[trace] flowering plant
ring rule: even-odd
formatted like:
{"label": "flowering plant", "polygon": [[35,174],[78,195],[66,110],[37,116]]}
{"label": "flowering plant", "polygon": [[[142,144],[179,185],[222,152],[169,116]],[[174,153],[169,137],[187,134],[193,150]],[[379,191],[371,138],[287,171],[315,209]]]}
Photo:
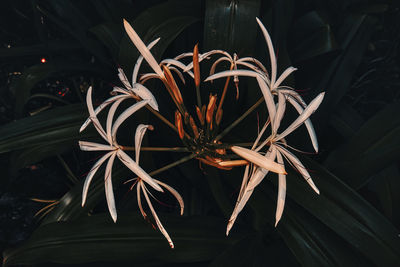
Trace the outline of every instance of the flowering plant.
{"label": "flowering plant", "polygon": [[[124,26],[127,34],[141,54],[134,67],[131,84],[122,69],[118,69],[118,75],[124,87],[114,87],[111,96],[95,109],[92,102],[92,87],[88,89],[86,101],[90,117],[85,121],[80,130],[84,131],[89,124],[93,125],[107,144],[102,144],[85,141],[78,142],[82,151],[107,151],[94,165],[85,179],[82,196],[82,207],[85,203],[87,194],[93,177],[102,164],[107,161],[104,178],[107,203],[110,214],[115,223],[117,215],[112,182],[112,167],[116,157],[138,177],[128,180],[133,182],[131,189],[136,185],[138,206],[143,217],[147,218],[141,199],[143,194],[158,228],[168,241],[171,247],[175,247],[172,240],[162,224],[150,200],[148,186],[160,192],[168,191],[178,200],[182,216],[184,209],[184,203],[180,194],[171,186],[150,176],[139,164],[141,145],[146,130],[153,130],[153,126],[141,124],[137,127],[135,137],[135,161],[125,151],[130,150],[117,142],[117,131],[124,122],[139,109],[146,108],[177,132],[186,150],[192,154],[185,159],[195,158],[201,163],[210,165],[223,170],[229,170],[234,167],[245,166],[242,183],[235,207],[229,220],[226,232],[227,236],[237,217],[251,196],[255,188],[259,185],[270,171],[278,174],[279,183],[275,225],[277,225],[283,213],[286,191],[286,175],[284,159],[298,171],[318,195],[319,191],[307,170],[297,157],[287,149],[293,148],[284,139],[302,124],[306,126],[314,149],[318,153],[318,144],[315,132],[309,118],[318,108],[324,97],[322,92],[307,105],[299,94],[291,87],[283,85],[284,80],[297,68],[289,67],[278,77],[277,72],[277,61],[271,38],[261,21],[257,18],[257,22],[266,41],[270,60],[270,71],[257,59],[250,57],[239,58],[236,53],[232,55],[222,50],[213,50],[203,53],[199,53],[197,44],[192,52],[183,53],[172,59],[165,59],[158,63],[150,52],[151,48],[156,45],[159,39],[155,40],[146,46],[128,22],[124,19]],[[265,100],[255,104],[265,102],[268,114],[268,118],[259,132],[257,138],[248,148],[233,144],[224,144],[219,140],[236,125],[235,123],[220,133],[219,128],[223,115],[223,104],[232,76],[236,89],[236,97],[239,98],[239,78],[243,76],[255,78]],[[150,79],[159,79],[164,85],[176,107],[174,125],[161,114],[155,97],[144,84]],[[210,60],[215,56],[219,56],[212,64],[208,75],[204,83],[225,77],[226,81],[220,97],[210,94],[207,104],[202,104],[200,65],[201,61]],[[197,104],[192,112],[187,108],[175,78],[177,77],[185,84],[185,74],[194,80]],[[279,127],[285,114],[287,102],[295,108],[299,115],[285,130],[280,131]],[[121,103],[127,99],[133,99],[138,102],[125,110],[114,120],[116,112]],[[110,105],[104,129],[96,115]],[[155,72],[142,74],[138,80],[140,68],[144,59]],[[217,66],[224,61],[230,62],[230,69],[216,73]],[[186,58],[192,59],[189,63],[184,63]],[[190,114],[195,112],[196,116]]]}

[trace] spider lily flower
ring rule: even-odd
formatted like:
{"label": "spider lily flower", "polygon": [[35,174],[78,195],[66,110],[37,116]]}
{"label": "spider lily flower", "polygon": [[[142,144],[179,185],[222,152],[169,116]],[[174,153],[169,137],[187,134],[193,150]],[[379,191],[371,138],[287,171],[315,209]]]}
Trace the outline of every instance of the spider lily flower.
{"label": "spider lily flower", "polygon": [[[118,76],[121,82],[126,88],[114,87],[112,93],[117,95],[111,97],[106,100],[95,109],[94,112],[97,115],[105,108],[112,103],[119,100],[124,100],[129,98],[133,98],[137,100],[143,99],[144,100],[149,100],[148,102],[149,106],[157,111],[159,110],[157,102],[153,95],[146,87],[139,83],[137,83],[137,78],[139,71],[141,65],[144,57],[140,55],[137,60],[135,64],[132,76],[132,85],[128,80],[122,68],[118,68]],[[80,129],[80,133],[87,128],[86,127],[92,122],[89,117],[83,124]],[[147,47],[147,49],[150,49],[156,45],[160,38],[158,38],[150,43]]]}
{"label": "spider lily flower", "polygon": [[105,192],[109,211],[114,223],[117,219],[117,214],[116,210],[111,177],[112,177],[112,166],[116,157],[118,157],[124,164],[127,167],[152,187],[158,191],[163,191],[163,189],[135,162],[122,150],[116,141],[116,134],[121,124],[130,116],[138,110],[148,104],[150,100],[143,100],[133,105],[127,109],[113,122],[114,115],[118,106],[123,99],[123,98],[116,100],[111,107],[107,117],[106,130],[104,130],[97,117],[92,104],[92,87],[89,87],[86,98],[90,119],[97,131],[107,144],[102,144],[84,141],[79,141],[80,149],[86,151],[108,151],[94,164],[86,178],[84,183],[82,195],[82,206],[84,206],[86,201],[88,190],[91,182],[95,174],[103,163],[108,160],[106,167],[104,179],[105,179]]}
{"label": "spider lily flower", "polygon": [[[304,123],[308,121],[310,116],[318,108],[324,97],[324,93],[320,93],[304,110],[301,110],[300,116],[281,133],[279,135],[277,132],[284,114],[286,106],[286,96],[282,93],[278,92],[278,105],[276,107],[269,89],[264,81],[260,77],[256,77],[265,99],[270,118],[264,126],[253,145],[251,152],[257,154],[257,151],[261,150],[265,145],[269,144],[269,149],[265,156],[271,163],[276,159],[279,165],[284,166],[283,157],[302,175],[316,193],[319,194],[319,190],[315,185],[306,169],[299,159],[285,148],[284,138]],[[270,169],[264,168],[259,164],[246,158],[248,160],[256,164],[259,167],[255,167],[250,176],[248,166],[246,168],[237,202],[228,223],[227,230],[227,236],[238,215],[249,199],[255,188],[265,177]],[[286,173],[278,173],[279,177],[278,192],[278,196],[275,227],[280,219],[283,212],[286,193]],[[258,143],[270,123],[271,125],[272,134],[263,142],[257,147]],[[310,134],[312,140],[316,139],[315,133]],[[263,157],[259,155],[261,161]],[[263,162],[268,162],[265,158]]]}
{"label": "spider lily flower", "polygon": [[[150,209],[154,219],[158,228],[167,240],[171,248],[174,248],[174,245],[168,233],[163,226],[152,204],[150,199],[149,194],[152,196],[147,187],[141,176],[139,176],[136,180],[134,185],[137,185],[137,197],[139,210],[140,210],[142,215],[146,220],[147,215],[142,206],[141,195],[142,192],[146,200],[147,204]],[[136,164],[139,164],[140,151],[142,140],[146,131],[149,127],[149,125],[144,125],[142,124],[137,127],[135,137]],[[181,196],[175,189],[168,185],[158,180],[153,179],[157,184],[163,187],[168,191],[175,197],[178,202],[180,206],[180,214],[183,215],[184,209],[184,202]]]}

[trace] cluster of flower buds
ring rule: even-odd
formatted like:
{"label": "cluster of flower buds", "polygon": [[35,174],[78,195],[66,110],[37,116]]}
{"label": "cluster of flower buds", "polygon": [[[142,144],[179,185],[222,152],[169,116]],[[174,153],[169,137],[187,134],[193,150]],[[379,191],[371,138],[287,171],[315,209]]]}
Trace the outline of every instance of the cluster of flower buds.
{"label": "cluster of flower buds", "polygon": [[[153,126],[141,124],[137,127],[135,137],[135,161],[128,155],[124,146],[119,145],[116,139],[117,132],[122,123],[140,109],[146,108],[160,118],[177,133],[189,152],[202,163],[226,170],[239,166],[245,166],[244,176],[236,204],[228,223],[226,234],[228,234],[236,219],[256,188],[269,172],[278,173],[278,195],[275,226],[279,221],[283,212],[286,193],[286,181],[285,160],[299,172],[316,193],[320,193],[306,169],[297,157],[288,150],[289,146],[285,138],[301,125],[305,124],[314,148],[318,153],[318,144],[315,132],[309,117],[318,108],[324,97],[324,93],[320,94],[307,105],[293,88],[281,84],[296,69],[290,66],[278,78],[276,58],[270,35],[257,17],[257,22],[265,38],[270,58],[270,74],[260,61],[251,57],[238,58],[237,54],[232,55],[222,50],[213,50],[200,55],[197,44],[192,52],[184,53],[172,59],[165,59],[158,63],[149,50],[160,40],[155,40],[146,46],[128,22],[124,20],[124,26],[128,35],[141,54],[134,67],[130,83],[122,69],[118,69],[120,79],[124,87],[114,87],[111,97],[94,109],[92,102],[92,88],[88,89],[86,101],[89,113],[89,117],[79,131],[83,131],[90,123],[94,126],[99,134],[104,139],[105,144],[83,141],[79,141],[80,149],[87,151],[106,151],[104,155],[94,164],[85,180],[82,197],[82,207],[85,203],[88,190],[95,173],[105,161],[107,161],[104,178],[107,203],[112,219],[116,222],[117,216],[112,183],[112,166],[116,157],[138,177],[133,180],[132,188],[136,185],[138,205],[142,215],[146,218],[148,214],[143,210],[141,199],[143,194],[158,228],[173,248],[173,242],[161,223],[150,200],[148,187],[160,192],[168,191],[177,199],[182,215],[184,207],[183,199],[177,191],[170,186],[150,176],[139,164],[139,159],[142,140],[147,129],[152,130]],[[255,78],[265,101],[268,118],[254,142],[250,148],[232,145],[223,145],[220,141],[219,129],[223,114],[222,108],[231,76],[236,89],[236,98],[239,98],[239,79],[243,76]],[[147,80],[154,78],[161,80],[175,105],[175,122],[171,123],[159,113],[157,101],[149,89],[144,86]],[[201,91],[200,63],[204,60],[209,60],[215,55],[219,56],[211,66],[206,82],[222,78],[226,79],[224,88],[220,97],[210,94],[207,104],[202,104]],[[193,117],[187,108],[173,73],[185,84],[185,75],[193,79],[195,85],[197,105],[193,107]],[[286,110],[286,103],[292,105],[299,115],[284,131],[279,129]],[[133,99],[137,102],[125,110],[114,120],[114,115],[123,100]],[[142,74],[138,80],[139,70],[144,58],[154,72]],[[104,129],[96,115],[110,105]],[[217,66],[222,62],[227,62],[231,65],[227,70],[216,73]],[[232,159],[236,153],[241,159]],[[227,147],[234,153],[227,153]],[[184,63],[188,57],[192,61]]]}

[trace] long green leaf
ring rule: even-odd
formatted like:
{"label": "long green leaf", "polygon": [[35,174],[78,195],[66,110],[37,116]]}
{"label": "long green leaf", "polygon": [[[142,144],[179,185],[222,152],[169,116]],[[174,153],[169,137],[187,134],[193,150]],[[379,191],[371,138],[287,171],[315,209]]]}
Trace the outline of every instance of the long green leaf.
{"label": "long green leaf", "polygon": [[228,246],[237,241],[238,236],[224,237],[224,231],[225,221],[212,217],[180,217],[160,214],[170,235],[175,244],[175,249],[170,249],[167,242],[159,231],[155,230],[139,215],[120,215],[115,225],[107,214],[99,214],[71,222],[60,222],[44,225],[38,228],[28,241],[19,248],[4,252],[3,266],[18,264],[22,265],[48,262],[55,263],[82,263],[98,261],[129,262],[137,264],[184,263],[192,263],[211,260]]}

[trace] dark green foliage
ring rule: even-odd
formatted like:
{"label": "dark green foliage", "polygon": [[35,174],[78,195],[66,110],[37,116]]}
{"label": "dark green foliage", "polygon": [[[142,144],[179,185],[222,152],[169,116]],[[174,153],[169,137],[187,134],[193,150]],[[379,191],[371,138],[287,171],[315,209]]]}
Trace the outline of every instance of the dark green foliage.
{"label": "dark green foliage", "polygon": [[[58,197],[59,203],[38,223],[31,237],[13,249],[2,239],[4,265],[52,263],[120,262],[143,266],[170,266],[174,264],[209,266],[400,266],[400,177],[399,168],[400,148],[400,94],[398,89],[400,70],[400,12],[394,1],[263,1],[257,0],[175,1],[117,1],[27,0],[1,2],[2,12],[13,14],[8,21],[3,18],[0,24],[2,32],[0,54],[2,70],[1,99],[0,154],[2,170],[0,194],[4,194],[23,168],[36,169],[44,159],[64,167],[66,176],[76,176],[79,180]],[[238,219],[230,235],[225,237],[226,222],[232,212],[241,182],[242,168],[224,171],[207,166],[200,169],[195,159],[158,175],[181,193],[185,201],[185,215],[180,218],[175,207],[156,206],[162,211],[160,217],[177,247],[171,251],[163,236],[141,217],[137,207],[136,192],[122,183],[133,175],[116,163],[113,178],[119,218],[115,225],[105,209],[103,171],[97,173],[91,185],[85,207],[81,207],[83,178],[98,155],[78,151],[77,140],[95,140],[93,128],[80,135],[79,128],[88,115],[84,99],[89,84],[95,87],[94,102],[98,104],[106,98],[114,83],[119,85],[116,68],[120,65],[129,77],[139,53],[125,33],[121,21],[127,18],[146,44],[160,36],[160,41],[152,50],[157,60],[190,51],[197,42],[202,50],[221,49],[262,59],[268,69],[267,48],[254,19],[259,17],[270,32],[277,54],[279,71],[292,65],[299,69],[287,82],[295,88],[304,91],[307,102],[321,92],[326,91],[325,99],[312,119],[320,142],[320,155],[300,157],[322,194],[315,194],[301,176],[293,171],[287,176],[287,198],[282,220],[274,227],[275,218],[277,177],[270,174],[257,189]],[[231,89],[226,98],[232,105],[225,110],[222,128],[234,120],[261,96],[250,80],[240,79],[241,97],[237,102]],[[156,130],[148,135],[147,146],[179,146],[179,140],[172,130],[158,123],[153,116],[140,113],[138,120],[150,120]],[[264,109],[260,108],[224,139],[230,142],[251,142],[255,136],[257,118],[265,119]],[[180,158],[176,153],[168,152],[142,154],[142,163],[149,172]],[[151,88],[169,120],[174,114],[166,95],[154,82]],[[289,141],[301,149],[310,150],[311,146],[306,132],[300,128]],[[120,136],[131,145],[136,121],[130,120],[125,127],[127,133]],[[52,84],[65,84],[66,92],[50,90]],[[160,202],[171,203],[170,197],[160,196]],[[184,97],[194,95],[195,90],[182,92]],[[58,163],[60,154],[65,159],[64,166]],[[43,56],[48,62],[43,64],[39,61]],[[65,177],[59,177],[60,183],[65,183]]]}

